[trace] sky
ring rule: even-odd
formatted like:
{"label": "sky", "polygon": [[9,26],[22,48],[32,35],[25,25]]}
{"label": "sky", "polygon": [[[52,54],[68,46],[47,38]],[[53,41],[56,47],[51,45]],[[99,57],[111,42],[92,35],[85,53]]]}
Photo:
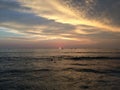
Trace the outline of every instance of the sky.
{"label": "sky", "polygon": [[56,48],[60,47],[67,48],[111,48],[120,49],[120,0],[0,0],[0,48]]}

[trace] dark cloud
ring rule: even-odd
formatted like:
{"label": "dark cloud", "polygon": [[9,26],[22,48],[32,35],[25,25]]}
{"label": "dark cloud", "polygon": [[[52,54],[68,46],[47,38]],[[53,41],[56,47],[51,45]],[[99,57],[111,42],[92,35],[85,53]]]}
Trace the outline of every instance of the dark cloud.
{"label": "dark cloud", "polygon": [[[31,32],[28,30],[41,31],[44,33],[40,33],[43,35],[44,34],[48,35],[47,34],[55,35],[56,34],[65,32],[69,30],[69,31],[74,29],[75,27],[71,25],[67,24],[64,24],[56,22],[53,20],[52,20],[38,16],[37,16],[33,13],[27,12],[23,12],[23,10],[29,10],[27,11],[31,10],[25,7],[21,6],[21,4],[14,0],[1,0],[0,3],[0,24],[3,28],[4,27],[15,29],[19,31],[19,32],[31,34],[40,34],[38,31],[38,33],[34,32]],[[21,25],[17,27],[15,26],[17,25],[14,25],[14,23],[18,25]],[[44,27],[43,29],[39,28],[43,26]],[[8,25],[5,24],[8,23]],[[11,22],[12,24],[12,25],[10,24]]]}
{"label": "dark cloud", "polygon": [[18,0],[0,0],[0,9],[1,9],[5,10],[3,9],[7,10],[5,9],[14,10],[18,10],[19,9],[20,10],[25,9],[30,10],[30,8],[21,6],[22,5],[18,2],[16,1]]}
{"label": "dark cloud", "polygon": [[119,21],[120,17],[120,9],[119,11],[120,5],[120,0],[63,0],[63,4],[64,3],[69,7],[71,8],[78,13],[78,16],[80,11],[80,13],[82,12],[85,14],[80,16],[82,16],[89,19],[93,19],[98,20],[102,22],[107,24],[111,24],[116,26],[120,26],[120,19]]}
{"label": "dark cloud", "polygon": [[21,12],[16,10],[16,11],[8,9],[3,8],[5,9],[0,9],[0,15],[1,19],[0,17],[0,23],[9,22],[15,22],[20,24],[31,25],[36,25],[41,24],[39,25],[43,24],[47,24],[51,22],[55,22],[53,20],[49,20],[41,17],[36,16],[35,14],[23,12],[21,10]]}

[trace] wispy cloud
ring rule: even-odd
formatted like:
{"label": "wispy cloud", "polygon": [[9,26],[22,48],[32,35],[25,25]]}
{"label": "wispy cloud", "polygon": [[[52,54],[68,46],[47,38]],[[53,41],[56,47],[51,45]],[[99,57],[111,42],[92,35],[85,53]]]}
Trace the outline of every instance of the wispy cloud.
{"label": "wispy cloud", "polygon": [[[44,2],[41,0],[35,0],[37,1],[31,0],[19,0],[19,1],[24,4],[21,4],[25,7],[27,7],[32,9],[32,12],[39,16],[46,18],[50,20],[55,20],[55,22],[65,23],[73,25],[79,25],[83,24],[85,25],[94,26],[99,28],[103,28],[101,29],[104,30],[116,32],[120,32],[120,27],[112,24],[116,17],[115,16],[110,10],[112,9],[114,10],[115,6],[117,7],[115,8],[119,8],[118,4],[117,6],[116,6],[116,2],[119,3],[119,1],[118,0],[114,1],[112,0],[108,2],[107,0],[103,2],[100,2],[100,0],[68,0],[61,0],[63,1],[57,0],[51,0],[53,1],[44,0]],[[110,6],[110,5],[114,2],[115,4],[111,9]],[[119,13],[117,12],[118,10],[115,12],[115,10],[114,13],[117,13],[117,14],[119,18]],[[109,7],[110,9],[108,9]],[[110,16],[111,14],[111,18]],[[102,7],[103,6],[105,7]],[[112,17],[113,16],[115,17]]]}
{"label": "wispy cloud", "polygon": [[119,43],[120,33],[120,24],[119,17],[120,19],[120,14],[119,10],[120,2],[119,0],[50,0],[52,1],[46,0],[0,0],[0,37],[5,38],[3,39],[16,40],[37,41],[41,41],[46,40],[48,43],[48,40],[52,41],[53,39],[54,41],[59,40],[73,41],[78,44],[78,43],[89,44],[93,44],[98,43],[98,41],[102,43],[104,42],[104,39],[109,40],[115,41]]}

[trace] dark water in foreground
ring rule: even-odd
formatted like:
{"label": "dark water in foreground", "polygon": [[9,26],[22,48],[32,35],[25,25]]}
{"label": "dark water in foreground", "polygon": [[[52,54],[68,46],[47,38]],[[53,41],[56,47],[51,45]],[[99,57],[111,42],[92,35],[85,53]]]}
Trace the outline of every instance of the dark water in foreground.
{"label": "dark water in foreground", "polygon": [[90,49],[92,50],[84,49],[63,49],[61,50],[49,49],[22,50],[17,50],[13,49],[15,50],[0,50],[0,90],[120,90],[120,50],[100,50]]}

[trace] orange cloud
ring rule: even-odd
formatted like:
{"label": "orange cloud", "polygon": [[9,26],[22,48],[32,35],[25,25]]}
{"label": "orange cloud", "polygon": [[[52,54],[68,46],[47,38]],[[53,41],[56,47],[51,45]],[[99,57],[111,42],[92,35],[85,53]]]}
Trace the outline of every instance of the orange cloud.
{"label": "orange cloud", "polygon": [[[32,9],[31,12],[32,12],[41,17],[48,18],[46,19],[52,20],[56,20],[54,21],[62,23],[64,24],[65,23],[73,25],[87,25],[96,27],[101,28],[101,30],[116,32],[120,32],[120,27],[119,27],[105,24],[101,21],[105,21],[109,22],[109,20],[105,18],[101,18],[104,20],[100,21],[101,20],[94,20],[96,19],[91,20],[87,18],[86,17],[85,15],[87,11],[88,10],[84,11],[84,10],[79,12],[79,16],[74,9],[73,11],[72,8],[69,8],[63,5],[62,4],[59,0],[54,0],[50,1],[46,0],[42,1],[44,0],[19,0],[22,4],[23,6],[28,7]],[[86,0],[86,2],[89,6],[91,2],[92,3],[96,0]]]}

